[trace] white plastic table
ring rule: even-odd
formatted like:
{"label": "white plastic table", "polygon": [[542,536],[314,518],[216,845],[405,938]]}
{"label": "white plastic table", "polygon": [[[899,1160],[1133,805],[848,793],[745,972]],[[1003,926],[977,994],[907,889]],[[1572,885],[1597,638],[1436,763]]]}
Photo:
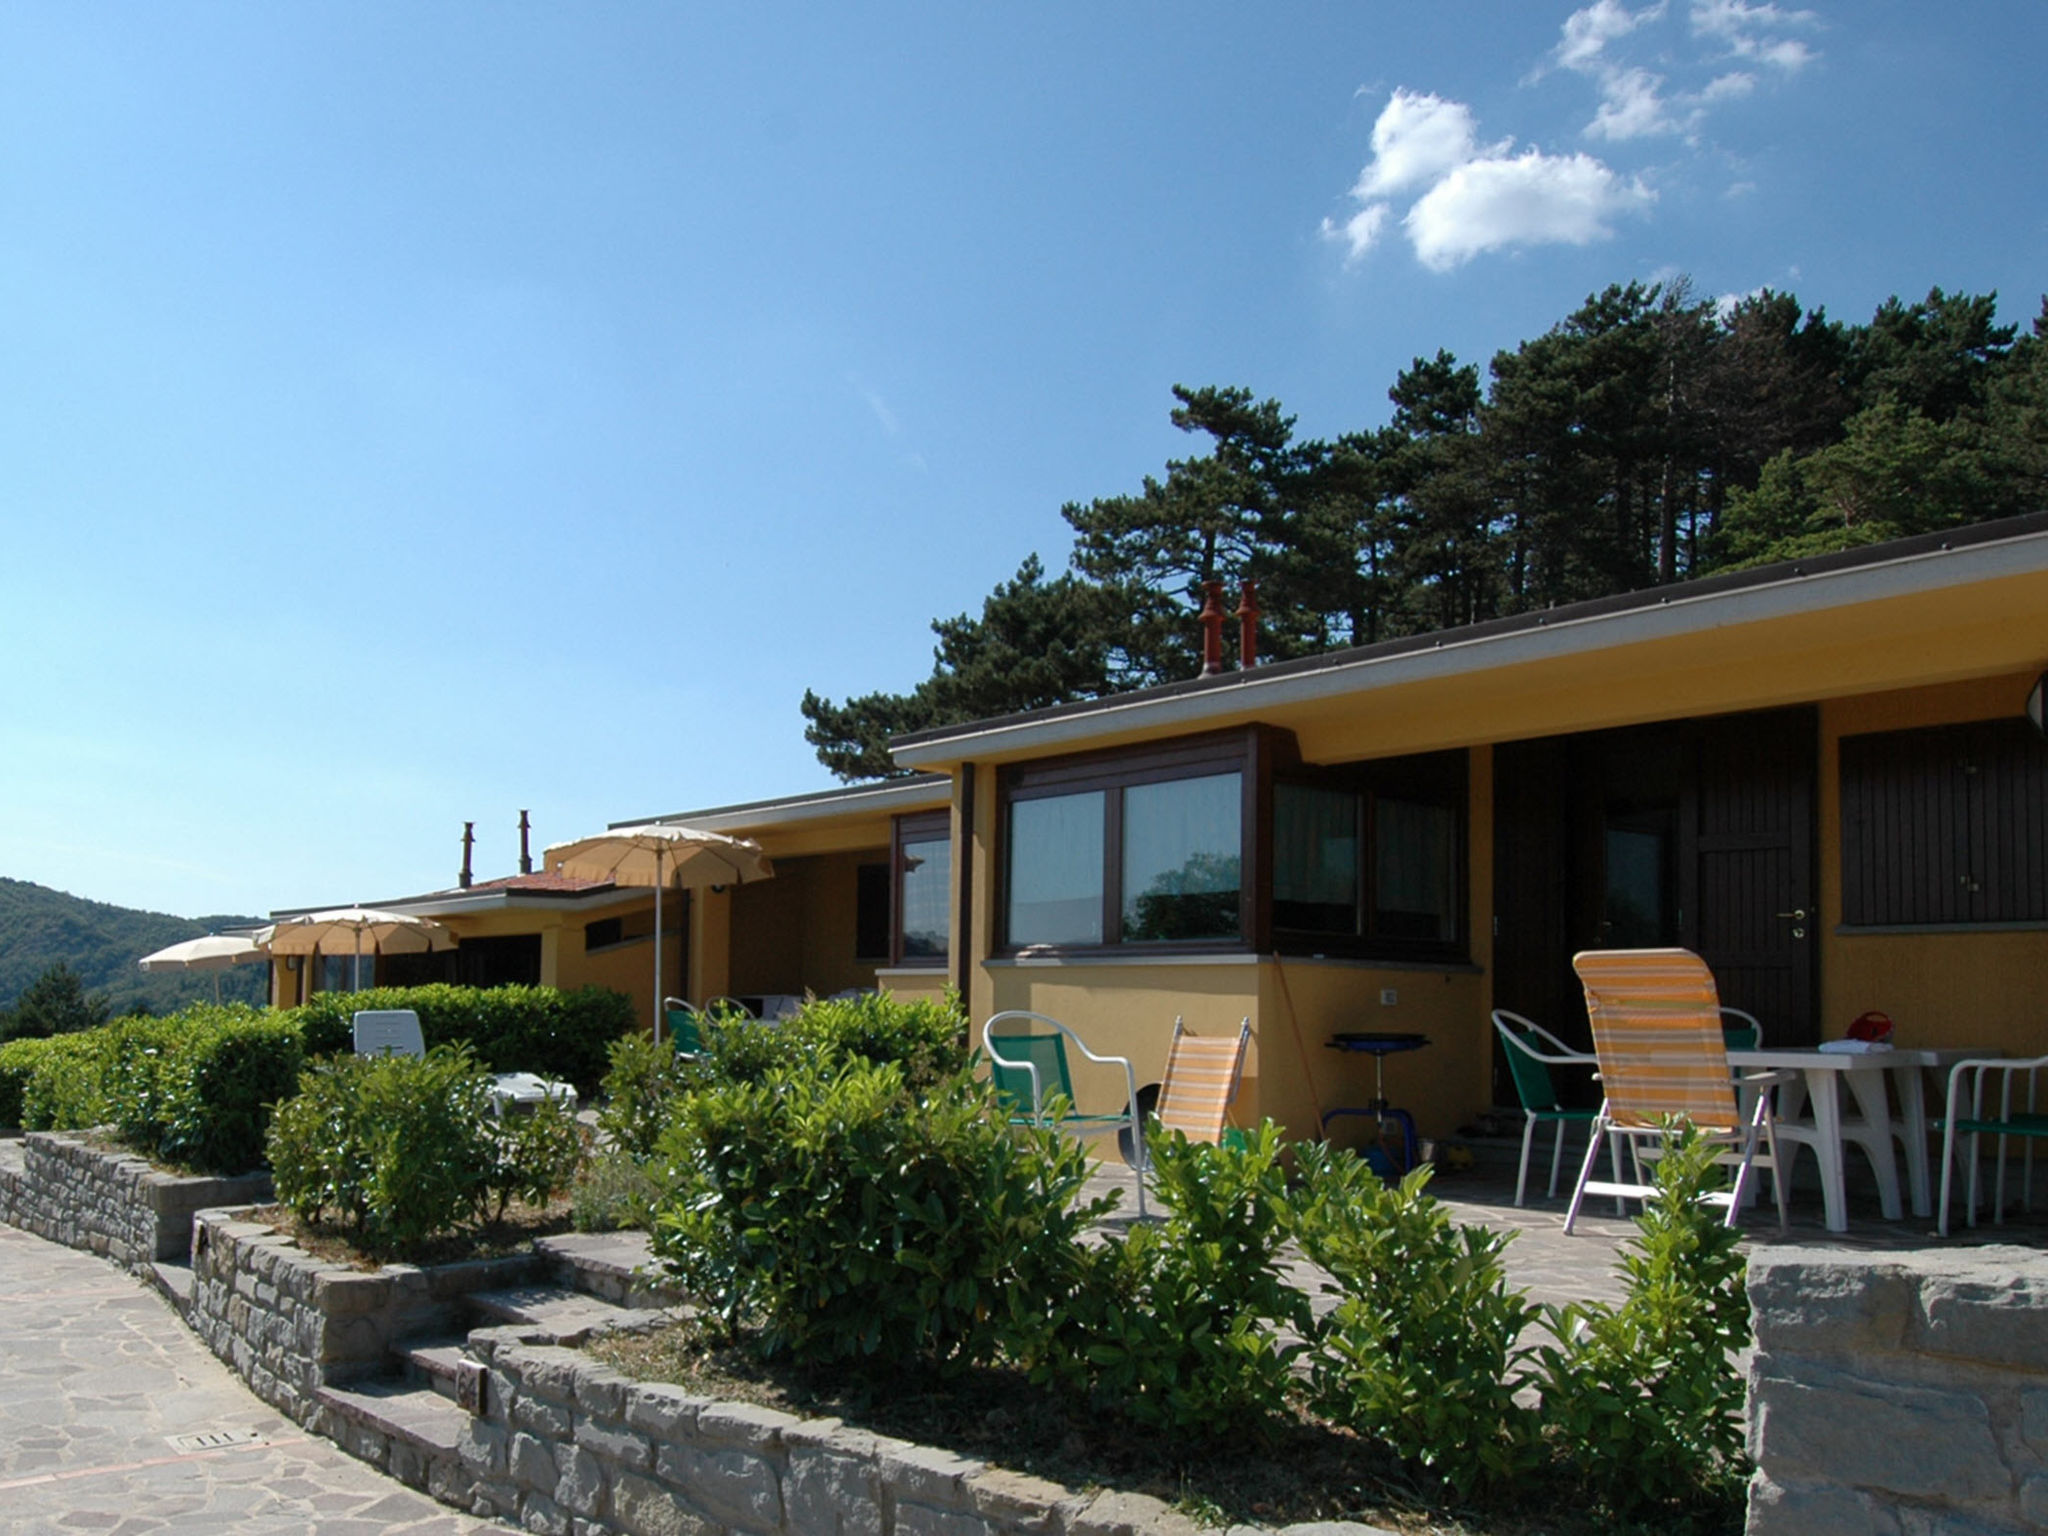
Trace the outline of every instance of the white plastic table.
{"label": "white plastic table", "polygon": [[[1905,1142],[1909,1191],[1914,1216],[1933,1215],[1927,1144],[1924,1069],[1943,1069],[1956,1061],[1988,1053],[1969,1049],[1895,1049],[1863,1053],[1838,1053],[1802,1048],[1729,1050],[1728,1059],[1735,1068],[1788,1069],[1799,1071],[1814,1113],[1811,1135],[1798,1138],[1813,1144],[1820,1167],[1826,1229],[1834,1233],[1847,1230],[1841,1089],[1845,1082],[1869,1134],[1857,1137],[1870,1153],[1879,1185],[1881,1211],[1886,1220],[1903,1218],[1896,1160],[1891,1151],[1894,1134]],[[1900,1114],[1894,1128],[1885,1083],[1887,1073],[1899,1092]]]}

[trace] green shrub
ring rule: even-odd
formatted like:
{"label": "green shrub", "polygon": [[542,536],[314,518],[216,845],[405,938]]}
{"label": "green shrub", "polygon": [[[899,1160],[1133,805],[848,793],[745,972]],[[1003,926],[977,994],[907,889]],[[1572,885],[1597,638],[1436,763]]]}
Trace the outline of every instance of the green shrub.
{"label": "green shrub", "polygon": [[161,1081],[162,1132],[153,1154],[173,1164],[215,1174],[236,1174],[263,1166],[270,1117],[275,1105],[293,1094],[305,1054],[298,1027],[277,1013],[236,1006],[206,1006],[186,1011],[190,1033],[175,1045]]}
{"label": "green shrub", "polygon": [[552,1104],[499,1121],[490,1107],[490,1075],[461,1047],[436,1046],[424,1058],[335,1056],[317,1063],[298,1077],[299,1094],[278,1106],[270,1124],[268,1147],[278,1198],[309,1222],[333,1212],[366,1252],[399,1255],[470,1220],[500,1215],[513,1197],[539,1202],[569,1185],[584,1148],[574,1117]]}
{"label": "green shrub", "polygon": [[0,1128],[18,1128],[24,1125],[24,1093],[36,1065],[54,1046],[48,1037],[15,1038],[0,1046]]}
{"label": "green shrub", "polygon": [[944,1369],[1009,1355],[1037,1359],[1052,1333],[1051,1300],[1070,1290],[1079,1259],[1078,1235],[1110,1202],[1077,1203],[1087,1170],[1083,1151],[1048,1131],[1011,1133],[988,1085],[960,1072],[916,1096],[898,1063],[805,1061],[771,1071],[763,1081],[716,1081],[681,1097],[660,1149],[665,1193],[656,1217],[652,1245],[674,1274],[729,1325],[758,1324],[761,1350],[803,1363],[862,1362],[892,1370],[917,1361]]}
{"label": "green shrub", "polygon": [[426,1045],[466,1045],[477,1061],[492,1072],[528,1071],[573,1083],[583,1095],[593,1092],[605,1074],[608,1048],[614,1040],[633,1031],[636,1022],[630,999],[609,989],[591,986],[568,993],[545,987],[512,986],[481,988],[437,984],[410,988],[377,988],[351,993],[318,993],[291,1014],[301,1026],[308,1056],[348,1053],[352,1048],[352,1017],[359,1010],[410,1009],[419,1016]]}
{"label": "green shrub", "polygon": [[109,1107],[103,1089],[108,1045],[102,1029],[50,1037],[36,1060],[23,1089],[21,1124],[27,1130],[66,1130],[94,1128],[107,1122]]}
{"label": "green shrub", "polygon": [[1191,1143],[1179,1132],[1152,1134],[1148,1146],[1166,1219],[1103,1245],[1088,1256],[1083,1282],[1068,1302],[1062,1340],[1035,1372],[1039,1379],[1089,1387],[1100,1402],[1180,1440],[1201,1441],[1241,1432],[1263,1439],[1286,1406],[1299,1343],[1280,1343],[1281,1329],[1303,1336],[1311,1325],[1307,1297],[1284,1279],[1279,1255],[1291,1225],[1278,1128],[1270,1121],[1226,1147]]}
{"label": "green shrub", "polygon": [[101,1028],[101,1094],[106,1106],[106,1118],[121,1141],[145,1155],[154,1157],[165,1133],[172,1060],[189,1046],[198,1029],[193,1021],[182,1015],[162,1018],[140,1017],[124,1018]]}
{"label": "green shrub", "polygon": [[478,1212],[499,1220],[514,1197],[541,1206],[559,1192],[570,1188],[587,1151],[586,1133],[573,1112],[554,1100],[546,1100],[528,1112],[508,1113],[491,1127],[492,1162],[479,1202]]}
{"label": "green shrub", "polygon": [[896,1064],[901,1069],[908,1090],[919,1094],[966,1069],[970,1059],[968,1022],[955,994],[949,993],[944,1001],[901,999],[884,994],[808,1001],[793,1020],[777,1027],[803,1051],[821,1058]]}
{"label": "green shrub", "polygon": [[662,1188],[645,1164],[621,1148],[610,1148],[590,1156],[578,1170],[570,1189],[572,1225],[580,1232],[603,1232],[650,1227]]}
{"label": "green shrub", "polygon": [[1701,1197],[1718,1179],[1713,1147],[1689,1132],[1677,1135],[1656,1167],[1657,1194],[1638,1219],[1639,1245],[1620,1259],[1629,1294],[1619,1307],[1592,1302],[1547,1309],[1547,1327],[1558,1342],[1539,1349],[1542,1412],[1554,1442],[1593,1494],[1618,1514],[1729,1498],[1748,1473],[1743,1458],[1744,1387],[1735,1359],[1749,1339],[1749,1318],[1739,1232],[1726,1227]]}
{"label": "green shrub", "polygon": [[359,1243],[371,1252],[399,1252],[455,1227],[472,1212],[494,1169],[487,1076],[460,1048],[436,1047],[423,1058],[338,1056],[301,1074],[299,1095],[278,1106],[270,1128],[269,1152],[278,1198],[309,1221],[331,1210],[347,1223]]}
{"label": "green shrub", "polygon": [[1310,1362],[1311,1402],[1318,1414],[1389,1445],[1398,1455],[1435,1473],[1461,1494],[1504,1484],[1535,1466],[1541,1456],[1536,1413],[1516,1403],[1532,1350],[1519,1341],[1540,1310],[1508,1288],[1501,1260],[1510,1236],[1453,1224],[1445,1208],[1425,1193],[1429,1169],[1418,1169],[1393,1188],[1356,1155],[1321,1144],[1298,1148],[1301,1183],[1295,1197],[1295,1230],[1309,1259],[1333,1276],[1338,1303],[1313,1329]]}
{"label": "green shrub", "polygon": [[695,1074],[694,1064],[687,1057],[679,1057],[669,1040],[656,1041],[637,1033],[614,1040],[609,1053],[610,1066],[601,1086],[602,1103],[597,1116],[599,1130],[627,1156],[642,1163],[651,1157],[673,1111],[674,1101]]}

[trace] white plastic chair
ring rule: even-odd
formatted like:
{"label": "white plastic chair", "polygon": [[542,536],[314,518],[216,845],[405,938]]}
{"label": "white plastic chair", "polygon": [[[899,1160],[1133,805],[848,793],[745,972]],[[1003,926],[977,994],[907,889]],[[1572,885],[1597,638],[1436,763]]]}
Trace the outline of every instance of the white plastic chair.
{"label": "white plastic chair", "polygon": [[[2008,1138],[2022,1138],[2026,1145],[2022,1197],[2030,1210],[2033,1142],[2048,1135],[2048,1115],[2036,1111],[2037,1070],[2048,1065],[2048,1055],[2030,1059],[1974,1058],[1956,1063],[1951,1069],[1943,1125],[1942,1179],[1937,1231],[1945,1238],[1949,1231],[1949,1206],[1958,1132],[1967,1136],[1969,1165],[1967,1224],[1975,1228],[1980,1167],[1979,1140],[1984,1135],[1996,1135],[1998,1167],[1993,1200],[1994,1224],[2003,1223]],[[1984,1108],[1986,1079],[1996,1074],[2000,1079],[1996,1115],[1987,1115]],[[2025,1073],[2025,1108],[2014,1110],[2015,1079]]]}

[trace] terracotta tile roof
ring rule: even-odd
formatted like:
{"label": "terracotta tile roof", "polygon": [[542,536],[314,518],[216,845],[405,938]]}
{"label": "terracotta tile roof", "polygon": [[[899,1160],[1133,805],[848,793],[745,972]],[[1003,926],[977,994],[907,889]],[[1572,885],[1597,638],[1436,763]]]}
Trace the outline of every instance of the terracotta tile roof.
{"label": "terracotta tile roof", "polygon": [[476,882],[468,889],[475,890],[499,889],[556,894],[573,894],[606,887],[614,883],[608,880],[577,878],[550,872],[535,872]]}

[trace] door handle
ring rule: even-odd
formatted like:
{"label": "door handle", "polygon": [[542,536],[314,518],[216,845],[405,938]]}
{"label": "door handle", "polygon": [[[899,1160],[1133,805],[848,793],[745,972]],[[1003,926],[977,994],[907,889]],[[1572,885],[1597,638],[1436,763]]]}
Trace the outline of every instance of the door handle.
{"label": "door handle", "polygon": [[1802,921],[1807,917],[1806,909],[1797,909],[1789,912],[1780,912],[1775,914],[1776,918]]}

